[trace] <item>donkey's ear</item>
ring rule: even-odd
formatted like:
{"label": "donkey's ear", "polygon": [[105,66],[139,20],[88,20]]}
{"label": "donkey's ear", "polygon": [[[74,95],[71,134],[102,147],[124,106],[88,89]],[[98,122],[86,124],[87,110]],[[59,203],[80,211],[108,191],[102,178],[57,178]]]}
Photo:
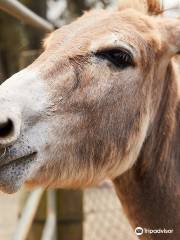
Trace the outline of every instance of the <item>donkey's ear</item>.
{"label": "donkey's ear", "polygon": [[122,0],[118,0],[117,3],[118,9],[121,10],[125,8],[132,8],[137,10],[143,13],[151,15],[158,15],[162,10],[161,1],[159,0],[125,0],[127,1]]}
{"label": "donkey's ear", "polygon": [[170,19],[162,18],[161,24],[159,26],[162,33],[163,42],[165,40],[168,46],[169,53],[172,55],[179,54],[180,54],[180,18],[176,19]]}

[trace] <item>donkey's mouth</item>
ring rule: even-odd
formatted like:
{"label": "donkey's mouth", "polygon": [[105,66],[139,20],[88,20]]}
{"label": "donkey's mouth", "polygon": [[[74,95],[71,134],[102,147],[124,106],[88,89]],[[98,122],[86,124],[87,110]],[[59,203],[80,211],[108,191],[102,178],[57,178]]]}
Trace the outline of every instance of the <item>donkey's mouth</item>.
{"label": "donkey's mouth", "polygon": [[11,155],[13,156],[9,155],[11,156],[6,156],[6,155],[5,153],[2,159],[0,159],[0,171],[2,167],[7,167],[12,164],[16,163],[17,164],[23,162],[21,161],[26,161],[27,159],[31,159],[35,157],[36,154],[37,156],[37,152],[35,151],[31,152],[29,152],[24,154],[18,155],[20,156],[14,155],[16,156]]}
{"label": "donkey's mouth", "polygon": [[3,164],[0,165],[0,191],[2,191],[8,193],[13,193],[17,191],[23,185],[27,178],[31,175],[33,166],[36,161],[36,158],[37,152],[31,152],[31,153],[21,156],[14,158],[8,158],[8,161],[7,161]]}

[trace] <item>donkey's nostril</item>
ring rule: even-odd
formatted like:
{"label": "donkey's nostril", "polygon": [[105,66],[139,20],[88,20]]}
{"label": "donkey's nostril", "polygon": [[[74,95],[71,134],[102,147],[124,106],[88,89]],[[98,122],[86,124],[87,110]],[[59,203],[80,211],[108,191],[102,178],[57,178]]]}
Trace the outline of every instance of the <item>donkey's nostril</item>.
{"label": "donkey's nostril", "polygon": [[2,121],[0,121],[0,138],[5,138],[11,135],[12,134],[14,129],[13,122],[11,119],[6,119]]}

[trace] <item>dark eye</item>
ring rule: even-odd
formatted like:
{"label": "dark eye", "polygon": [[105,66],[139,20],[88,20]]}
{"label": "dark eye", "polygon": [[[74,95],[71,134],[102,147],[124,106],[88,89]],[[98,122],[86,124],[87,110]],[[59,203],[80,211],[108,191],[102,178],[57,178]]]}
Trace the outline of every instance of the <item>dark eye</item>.
{"label": "dark eye", "polygon": [[103,58],[101,59],[106,59],[112,63],[117,67],[121,68],[122,69],[126,68],[130,66],[134,66],[133,57],[132,53],[125,49],[109,49],[111,50],[106,50],[97,52],[96,55],[98,57]]}

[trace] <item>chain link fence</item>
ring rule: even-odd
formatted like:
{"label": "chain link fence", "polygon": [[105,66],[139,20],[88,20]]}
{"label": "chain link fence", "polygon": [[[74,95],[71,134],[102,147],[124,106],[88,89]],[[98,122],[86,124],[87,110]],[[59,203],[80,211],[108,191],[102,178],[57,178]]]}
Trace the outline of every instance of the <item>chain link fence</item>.
{"label": "chain link fence", "polygon": [[134,232],[129,223],[123,212],[123,210],[119,200],[117,197],[113,187],[109,186],[101,186],[103,187],[92,188],[85,190],[84,195],[84,240],[125,240],[123,239],[130,240],[137,240],[137,238],[134,233]]}

